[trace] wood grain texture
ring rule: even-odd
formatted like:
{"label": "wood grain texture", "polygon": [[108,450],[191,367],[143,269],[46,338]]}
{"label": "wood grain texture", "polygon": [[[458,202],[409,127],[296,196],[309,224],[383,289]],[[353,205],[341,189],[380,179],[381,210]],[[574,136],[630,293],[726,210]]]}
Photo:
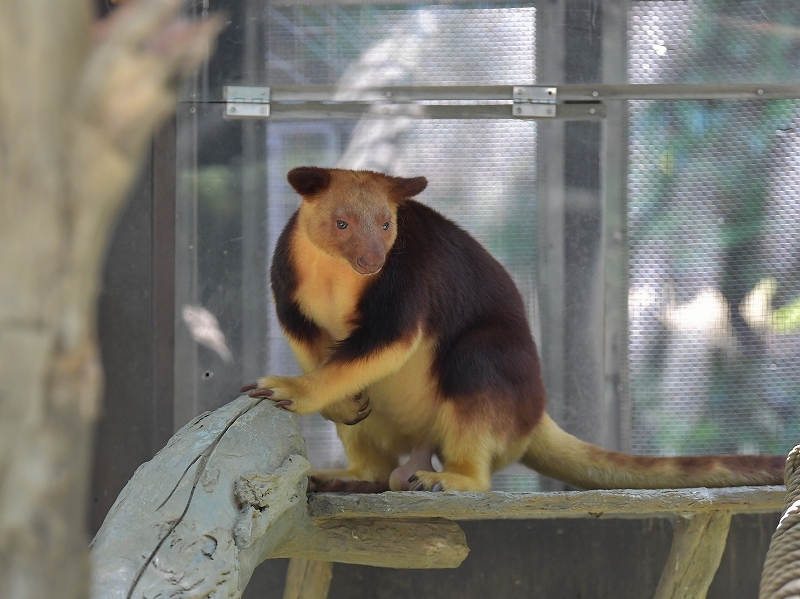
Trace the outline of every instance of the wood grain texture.
{"label": "wood grain texture", "polygon": [[655,594],[655,599],[704,599],[718,567],[725,548],[732,513],[723,511],[696,514],[688,518],[682,517],[676,523],[672,546]]}
{"label": "wood grain texture", "polygon": [[299,531],[292,541],[279,550],[273,557],[301,557],[306,559],[375,566],[379,567],[425,569],[459,567],[469,552],[464,533],[457,524],[444,520],[423,519],[405,520],[362,518],[355,518],[351,520],[335,520],[316,523],[305,531]]}
{"label": "wood grain texture", "polygon": [[783,505],[785,488],[774,486],[770,487],[742,487],[711,489],[701,488],[665,490],[604,490],[542,493],[458,493],[390,492],[372,495],[322,493],[309,495],[309,513],[314,520],[358,518],[444,518],[452,520],[557,518],[603,518],[668,516],[684,513],[688,514],[722,510],[734,513],[779,513]]}
{"label": "wood grain texture", "polygon": [[310,560],[299,558],[292,558],[289,563],[284,590],[283,599],[327,599],[333,572],[333,562]]}
{"label": "wood grain texture", "polygon": [[[257,565],[266,558],[282,557],[398,568],[456,568],[468,554],[464,533],[454,521],[424,519],[406,520],[363,518],[315,522],[307,514],[305,487],[308,465],[296,418],[267,400],[243,396],[212,413],[202,415],[182,428],[152,460],[141,466],[120,495],[92,543],[93,596],[118,598],[181,597],[188,587],[199,597],[223,589],[225,596],[239,597]],[[295,582],[301,589],[307,584],[320,590],[324,576],[315,571]]]}
{"label": "wood grain texture", "polygon": [[305,507],[305,473],[309,466],[304,457],[305,447],[295,418],[267,401],[241,397],[214,412],[202,415],[182,428],[154,458],[141,466],[116,501],[91,546],[93,573],[92,595],[105,598],[182,597],[189,587],[200,597],[224,590],[223,596],[239,597],[256,566],[294,535],[302,533],[308,520]]}

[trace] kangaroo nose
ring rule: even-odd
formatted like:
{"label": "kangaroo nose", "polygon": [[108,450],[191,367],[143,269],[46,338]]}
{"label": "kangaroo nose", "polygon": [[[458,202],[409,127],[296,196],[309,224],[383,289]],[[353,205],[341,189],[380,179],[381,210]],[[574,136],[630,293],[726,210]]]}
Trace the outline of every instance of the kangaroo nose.
{"label": "kangaroo nose", "polygon": [[357,258],[356,263],[359,268],[366,274],[372,274],[381,269],[385,261],[382,256],[374,256],[366,257],[362,255]]}

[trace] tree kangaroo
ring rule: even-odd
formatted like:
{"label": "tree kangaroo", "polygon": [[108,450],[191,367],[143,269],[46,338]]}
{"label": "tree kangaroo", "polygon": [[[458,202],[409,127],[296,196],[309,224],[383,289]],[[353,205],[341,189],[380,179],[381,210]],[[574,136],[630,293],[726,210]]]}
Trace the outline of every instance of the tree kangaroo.
{"label": "tree kangaroo", "polygon": [[[537,353],[520,295],[507,271],[469,234],[432,209],[412,199],[428,186],[425,177],[403,178],[367,171],[298,167],[289,172],[287,179],[303,200],[279,238],[270,274],[279,322],[305,374],[298,377],[267,376],[242,389],[254,397],[268,397],[283,408],[301,414],[316,412],[335,422],[349,462],[348,470],[315,472],[311,483],[319,490],[379,491],[384,489],[487,491],[492,473],[517,460],[543,474],[583,488],[653,488],[782,484],[784,457],[765,456],[639,457],[607,450],[588,444],[563,431],[545,412],[546,395]],[[437,454],[444,469],[437,473],[431,466],[431,454]],[[410,461],[399,467],[399,457],[410,454]]]}

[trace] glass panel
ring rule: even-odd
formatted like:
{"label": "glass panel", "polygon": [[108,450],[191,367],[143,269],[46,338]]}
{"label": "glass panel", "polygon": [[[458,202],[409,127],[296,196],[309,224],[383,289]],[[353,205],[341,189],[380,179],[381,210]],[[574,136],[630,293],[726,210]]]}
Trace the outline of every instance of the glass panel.
{"label": "glass panel", "polygon": [[[797,152],[794,132],[798,102],[630,102],[631,128],[629,191],[629,220],[631,251],[630,356],[633,409],[632,450],[643,453],[787,452],[796,438],[797,427],[791,424],[800,393],[796,362],[800,354],[799,333],[776,315],[790,313],[800,294],[798,279],[797,225],[800,214],[790,174]],[[800,72],[796,3],[784,0],[761,2],[702,2],[682,0],[632,3],[629,16],[629,81],[635,83],[797,82]]]}
{"label": "glass panel", "polygon": [[631,248],[630,349],[633,408],[633,450],[643,453],[788,452],[800,432],[797,411],[800,399],[800,138],[797,133],[800,102],[632,102],[629,190],[629,228]]}
{"label": "glass panel", "polygon": [[393,85],[474,85],[525,84],[534,82],[535,9],[531,7],[455,5],[443,6],[378,7],[374,6],[268,6],[268,79],[271,84],[338,85],[342,88]]}
{"label": "glass panel", "polygon": [[[298,205],[298,198],[288,185],[284,176],[291,168],[306,164],[387,171],[413,176],[425,175],[430,183],[419,199],[450,217],[474,235],[511,271],[526,301],[532,323],[535,317],[534,265],[536,260],[535,185],[536,124],[522,121],[378,121],[371,119],[356,124],[341,122],[311,123],[273,123],[268,126],[267,142],[269,150],[269,238],[276,239],[288,218]],[[311,462],[316,467],[342,467],[344,455],[333,425],[318,416],[301,418]],[[270,372],[293,374],[299,372],[293,356],[281,333],[274,315],[270,328]],[[536,483],[533,474],[524,470],[518,475],[506,473],[502,479],[507,484],[502,488],[529,489]]]}
{"label": "glass panel", "polygon": [[734,2],[722,0],[665,0],[632,2],[629,15],[629,82],[634,83],[786,83],[800,81],[800,28],[800,13],[796,0],[775,0]]}
{"label": "glass panel", "polygon": [[[230,23],[221,34],[217,52],[193,92],[192,100],[221,101],[223,85],[376,85],[529,84],[535,82],[535,2],[448,3],[363,2],[351,0],[342,5],[310,0],[261,3],[253,0],[194,0],[189,10],[198,15],[223,11],[230,16]],[[629,76],[630,83],[787,83],[800,81],[800,13],[794,0],[774,0],[733,2],[722,0],[631,0],[628,20]],[[548,33],[551,43],[563,44],[563,61],[554,69],[548,69],[545,83],[554,84],[598,81],[596,74],[601,58],[601,37],[614,38],[618,31],[601,32],[609,22],[602,2],[572,3]],[[365,75],[356,65],[378,67]],[[542,10],[551,11],[550,3],[543,3]]]}
{"label": "glass panel", "polygon": [[242,368],[243,327],[242,323],[243,257],[242,229],[244,168],[242,162],[242,143],[244,122],[223,121],[220,106],[200,105],[196,106],[181,105],[178,110],[176,230],[175,397],[175,425],[176,429],[204,410],[213,410],[231,399],[241,384]]}
{"label": "glass panel", "polygon": [[196,87],[183,92],[184,100],[221,101],[224,85],[337,85],[342,86],[419,85],[527,85],[535,82],[535,8],[529,3],[498,2],[445,5],[393,3],[385,6],[359,3],[314,5],[285,3],[258,3],[251,0],[197,1],[188,9],[197,16],[221,11],[232,16],[229,25],[220,35],[217,51],[200,77]]}
{"label": "glass panel", "polygon": [[[468,229],[508,267],[523,292],[533,327],[538,327],[534,266],[541,246],[549,296],[541,296],[554,342],[546,348],[548,361],[560,363],[549,383],[558,418],[571,430],[590,440],[599,428],[593,389],[602,389],[602,324],[603,197],[600,186],[601,127],[596,123],[548,123],[547,197],[537,198],[537,124],[519,121],[426,121],[410,119],[296,122],[224,122],[218,101],[224,84],[335,85],[343,90],[366,86],[526,84],[536,82],[536,10],[531,3],[298,5],[290,2],[264,4],[249,1],[194,4],[229,11],[232,22],[221,38],[220,49],[191,98],[206,102],[180,108],[176,342],[176,424],[229,400],[240,384],[262,373],[298,373],[271,308],[266,274],[273,245],[298,200],[284,179],[289,168],[304,164],[374,169],[395,174],[427,176],[431,184],[421,198]],[[800,272],[797,128],[800,116],[797,102],[632,102],[628,217],[631,255],[630,348],[634,451],[649,454],[730,451],[785,452],[798,431],[791,426],[800,392]],[[628,21],[628,78],[631,83],[709,83],[798,81],[800,45],[793,1],[737,2],[679,0],[631,3]],[[540,14],[563,19],[552,38],[566,49],[543,57],[539,72],[548,72],[548,83],[598,80],[600,69],[616,57],[600,55],[604,5],[598,3],[561,14],[548,3]],[[340,466],[344,457],[332,426],[317,416],[302,419],[314,467]],[[497,489],[536,489],[535,477],[512,469],[494,479]],[[546,221],[538,225],[548,239],[537,240],[537,202]],[[624,34],[624,24],[603,35]]]}
{"label": "glass panel", "polygon": [[[251,282],[258,254],[244,250],[257,235],[266,248],[259,267],[266,274],[274,243],[299,200],[286,181],[286,171],[305,164],[377,170],[410,176],[426,175],[430,185],[420,198],[469,230],[512,271],[527,303],[531,320],[535,323],[536,205],[536,124],[530,120],[432,121],[405,119],[348,121],[262,122],[263,131],[251,148],[254,123],[222,120],[222,107],[205,102],[196,108],[182,107],[179,117],[179,226],[176,357],[176,425],[185,422],[191,415],[230,400],[250,369],[244,365],[246,337],[261,329],[265,353],[260,373],[297,374],[299,369],[281,333],[265,287],[262,294]],[[337,84],[344,87],[372,85],[479,84],[534,82],[534,8],[498,6],[381,7],[369,6],[266,6],[267,69],[269,84]],[[333,425],[316,415],[300,419],[313,467],[341,467],[345,459]],[[536,476],[523,469],[520,475],[514,469],[498,478],[498,488],[529,490],[536,488]],[[249,235],[247,214],[265,214],[262,228]],[[191,330],[192,323],[213,324],[217,333],[203,337]],[[262,316],[247,307],[261,302],[270,309]],[[218,344],[223,339],[230,356]]]}

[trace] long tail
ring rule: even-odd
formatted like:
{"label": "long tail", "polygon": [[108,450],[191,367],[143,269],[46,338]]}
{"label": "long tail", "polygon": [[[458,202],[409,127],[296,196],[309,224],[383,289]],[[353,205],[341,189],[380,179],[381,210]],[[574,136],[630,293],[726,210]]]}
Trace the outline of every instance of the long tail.
{"label": "long tail", "polygon": [[521,460],[523,464],[543,474],[585,489],[640,488],[725,487],[732,486],[782,484],[785,458],[781,456],[751,455],[698,456],[682,457],[645,457],[609,451],[582,441],[563,430],[545,413],[533,432],[527,449]]}

